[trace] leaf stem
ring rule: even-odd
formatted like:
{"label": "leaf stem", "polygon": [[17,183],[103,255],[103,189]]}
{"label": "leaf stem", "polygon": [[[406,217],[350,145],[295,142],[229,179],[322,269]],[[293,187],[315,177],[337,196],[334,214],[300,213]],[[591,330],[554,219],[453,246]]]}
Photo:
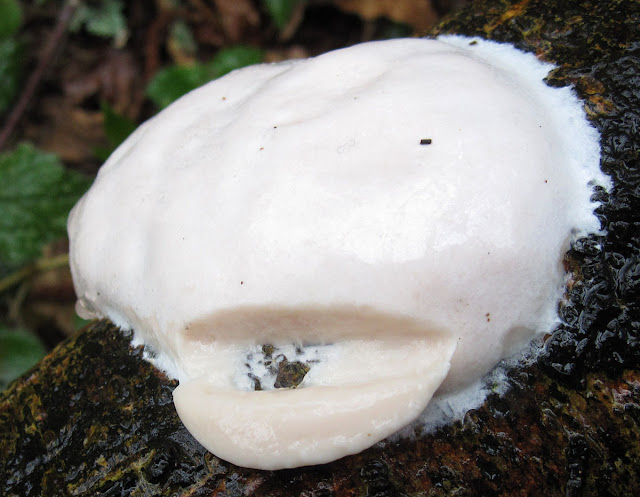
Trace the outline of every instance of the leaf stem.
{"label": "leaf stem", "polygon": [[0,279],[0,293],[5,291],[24,280],[31,277],[36,274],[55,269],[66,267],[69,265],[69,254],[65,253],[60,255],[39,259],[30,264],[24,266],[15,272],[9,275],[4,278]]}
{"label": "leaf stem", "polygon": [[0,131],[0,150],[2,150],[25,111],[35,92],[43,76],[53,57],[53,55],[72,18],[74,13],[79,5],[79,0],[67,0],[58,17],[56,25],[46,41],[35,68],[29,77],[20,96],[18,101],[9,115],[4,125]]}

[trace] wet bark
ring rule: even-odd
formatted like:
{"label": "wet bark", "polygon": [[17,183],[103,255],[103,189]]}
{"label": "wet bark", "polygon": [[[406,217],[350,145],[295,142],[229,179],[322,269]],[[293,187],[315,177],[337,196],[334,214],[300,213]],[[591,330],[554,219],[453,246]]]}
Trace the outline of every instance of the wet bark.
{"label": "wet bark", "polygon": [[479,1],[439,25],[433,33],[458,33],[509,42],[558,66],[547,79],[552,86],[574,85],[586,104],[589,117],[602,135],[602,169],[614,178],[614,190],[595,193],[603,203],[597,212],[607,233],[577,241],[566,259],[571,276],[567,303],[559,310],[564,324],[547,337],[544,354],[534,365],[510,371],[511,389],[503,396],[491,395],[482,407],[468,413],[463,423],[455,423],[429,435],[417,433],[415,438],[383,443],[361,453],[326,465],[271,472],[238,468],[210,454],[195,441],[178,420],[170,395],[175,384],[142,359],[142,350],[130,348],[129,338],[107,322],[93,324],[63,344],[0,396],[0,493],[7,496],[226,495],[388,496],[401,495],[513,495],[579,496],[640,495],[640,15],[639,1],[520,1]]}

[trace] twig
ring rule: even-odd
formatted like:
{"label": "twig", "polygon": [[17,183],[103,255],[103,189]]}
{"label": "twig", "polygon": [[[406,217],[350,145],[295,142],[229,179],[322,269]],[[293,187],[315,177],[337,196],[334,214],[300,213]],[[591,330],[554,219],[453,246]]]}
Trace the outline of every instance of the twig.
{"label": "twig", "polygon": [[0,280],[0,293],[1,293],[24,280],[36,274],[51,270],[65,267],[69,265],[69,254],[62,254],[52,257],[39,259],[31,264],[24,266],[15,272]]}
{"label": "twig", "polygon": [[48,37],[40,56],[36,67],[30,75],[24,87],[16,104],[9,115],[5,124],[0,132],[0,150],[2,150],[25,111],[38,86],[47,68],[51,61],[53,54],[68,26],[81,0],[67,0],[58,17],[56,25],[54,29]]}

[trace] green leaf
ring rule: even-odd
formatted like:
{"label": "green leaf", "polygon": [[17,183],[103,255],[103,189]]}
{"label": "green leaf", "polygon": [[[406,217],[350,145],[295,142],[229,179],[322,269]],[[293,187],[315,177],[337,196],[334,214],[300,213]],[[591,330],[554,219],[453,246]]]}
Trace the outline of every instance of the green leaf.
{"label": "green leaf", "polygon": [[175,47],[180,53],[186,54],[189,56],[193,56],[196,54],[198,46],[188,25],[183,19],[178,19],[173,22],[170,28],[169,43]]}
{"label": "green leaf", "polygon": [[46,351],[41,342],[33,335],[25,330],[17,329],[10,329],[0,325],[0,390],[4,390],[8,385],[12,381],[27,371],[41,359],[45,355]]}
{"label": "green leaf", "polygon": [[104,162],[111,154],[137,127],[136,123],[130,119],[117,113],[106,101],[102,101],[101,107],[103,118],[103,125],[109,146],[104,147],[102,146],[93,148],[94,155],[100,160]]}
{"label": "green leaf", "polygon": [[386,39],[401,38],[410,37],[413,31],[410,25],[402,23],[392,23],[383,31],[382,38]]}
{"label": "green leaf", "polygon": [[235,46],[220,50],[210,63],[200,63],[189,66],[171,66],[160,71],[151,79],[146,92],[148,97],[160,108],[164,108],[183,95],[212,80],[236,69],[261,62],[265,54],[259,49],[243,46]]}
{"label": "green leaf", "polygon": [[295,6],[302,1],[300,0],[264,0],[264,3],[269,13],[279,30],[281,30],[285,28],[289,22],[293,13]]}
{"label": "green leaf", "polygon": [[115,112],[115,111],[105,100],[101,104],[101,108],[104,120],[104,127],[106,136],[110,143],[114,148],[118,146],[137,128],[137,124],[132,120]]}
{"label": "green leaf", "polygon": [[69,211],[91,183],[88,179],[79,174],[65,169],[54,155],[42,152],[27,144],[21,144],[12,152],[0,154],[0,243],[0,259],[4,264],[17,266],[40,256],[43,246],[47,243],[62,237],[66,234],[66,220]]}
{"label": "green leaf", "polygon": [[20,5],[17,0],[0,0],[0,38],[10,37],[16,34],[22,23],[22,14]]}
{"label": "green leaf", "polygon": [[0,113],[5,111],[18,93],[22,70],[21,57],[22,52],[20,44],[12,38],[0,40]]}
{"label": "green leaf", "polygon": [[154,103],[160,109],[164,108],[183,95],[207,82],[215,76],[208,74],[207,67],[201,64],[197,64],[192,66],[172,66],[158,71],[154,76],[147,87],[146,94]]}
{"label": "green leaf", "polygon": [[81,318],[81,317],[76,314],[75,314],[73,318],[73,325],[75,330],[80,330],[93,321],[94,320],[89,320]]}
{"label": "green leaf", "polygon": [[225,48],[220,50],[209,64],[210,72],[214,74],[214,77],[218,78],[236,69],[243,67],[260,63],[264,60],[264,52],[259,49],[241,45]]}
{"label": "green leaf", "polygon": [[76,11],[70,25],[71,31],[76,31],[84,26],[88,32],[94,35],[106,38],[113,38],[118,46],[123,45],[127,35],[127,30],[126,19],[123,12],[123,6],[121,0],[100,0],[95,7],[82,2]]}

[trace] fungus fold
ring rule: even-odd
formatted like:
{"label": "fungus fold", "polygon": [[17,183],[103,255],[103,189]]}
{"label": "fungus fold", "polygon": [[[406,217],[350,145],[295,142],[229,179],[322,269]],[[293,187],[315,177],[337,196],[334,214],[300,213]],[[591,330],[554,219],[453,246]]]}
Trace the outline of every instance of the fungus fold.
{"label": "fungus fold", "polygon": [[[184,425],[209,451],[235,464],[262,469],[280,469],[328,462],[369,447],[418,418],[432,398],[461,391],[525,345],[536,333],[552,329],[564,284],[562,261],[572,239],[600,229],[590,198],[593,184],[610,185],[599,169],[598,134],[587,122],[581,104],[570,88],[552,89],[542,81],[552,67],[510,46],[482,40],[448,36],[437,39],[404,39],[366,43],[305,60],[261,65],[237,70],[188,94],[144,124],[115,151],[70,216],[71,265],[81,316],[106,316],[121,328],[134,330],[136,343],[144,343],[154,364],[179,381],[173,400]],[[297,388],[248,391],[243,382],[247,351],[266,343],[317,351],[308,373]]]}

